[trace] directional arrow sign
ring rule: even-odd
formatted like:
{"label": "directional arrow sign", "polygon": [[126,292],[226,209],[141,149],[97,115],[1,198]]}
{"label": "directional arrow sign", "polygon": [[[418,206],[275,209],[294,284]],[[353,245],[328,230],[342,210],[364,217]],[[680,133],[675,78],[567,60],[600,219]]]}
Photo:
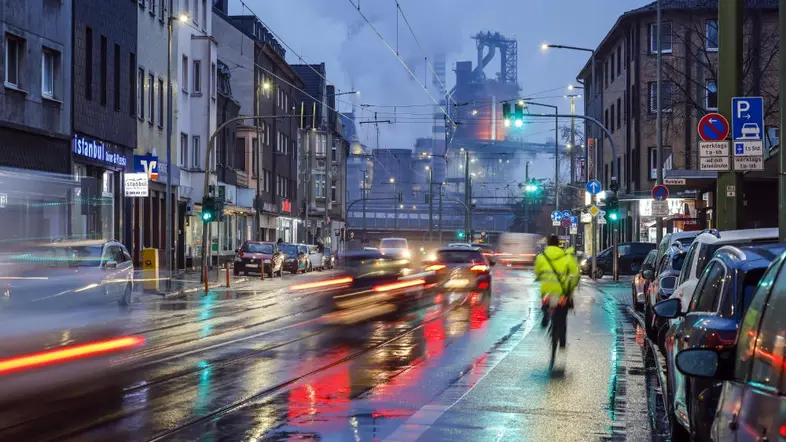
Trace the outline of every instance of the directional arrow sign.
{"label": "directional arrow sign", "polygon": [[601,192],[602,188],[601,182],[595,179],[592,179],[587,182],[586,187],[587,192],[593,195],[595,195]]}
{"label": "directional arrow sign", "polygon": [[572,215],[572,212],[569,210],[563,210],[562,213],[562,218],[565,219],[565,218],[570,219]]}

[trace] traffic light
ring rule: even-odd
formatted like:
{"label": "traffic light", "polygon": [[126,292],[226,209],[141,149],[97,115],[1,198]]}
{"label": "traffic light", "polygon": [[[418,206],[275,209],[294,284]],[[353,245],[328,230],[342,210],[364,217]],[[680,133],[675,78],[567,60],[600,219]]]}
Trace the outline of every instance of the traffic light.
{"label": "traffic light", "polygon": [[612,192],[610,196],[606,199],[606,207],[605,209],[607,222],[614,223],[618,222],[621,217],[619,209],[619,202],[617,197],[616,192]]}
{"label": "traffic light", "polygon": [[538,181],[533,178],[523,186],[526,194],[530,195],[534,195],[539,193],[541,189],[540,184]]}
{"label": "traffic light", "polygon": [[457,239],[461,240],[465,239],[466,235],[464,230],[458,230],[456,233],[456,235]]}
{"label": "traffic light", "polygon": [[505,127],[509,127],[511,122],[511,108],[510,103],[506,102],[504,102],[502,106],[503,118],[503,123]]}
{"label": "traffic light", "polygon": [[514,109],[514,123],[516,127],[523,127],[524,107],[524,103],[522,99],[516,102]]}
{"label": "traffic light", "polygon": [[215,198],[210,196],[204,196],[202,203],[202,212],[201,217],[203,222],[208,223],[214,221],[216,218]]}

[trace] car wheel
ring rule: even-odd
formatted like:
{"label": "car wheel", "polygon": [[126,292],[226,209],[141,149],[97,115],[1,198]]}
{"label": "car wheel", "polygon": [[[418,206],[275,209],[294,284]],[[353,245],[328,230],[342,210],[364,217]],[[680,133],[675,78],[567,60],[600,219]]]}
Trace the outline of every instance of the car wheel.
{"label": "car wheel", "polygon": [[[274,274],[273,269],[272,271],[272,267],[270,270],[266,272],[266,277],[269,278],[273,278]],[[264,269],[263,270],[264,272]]]}
{"label": "car wheel", "polygon": [[123,295],[118,300],[118,304],[122,307],[126,308],[130,306],[133,300],[132,297],[132,286],[130,282],[126,285]]}
{"label": "car wheel", "polygon": [[234,276],[238,276],[240,275],[240,271],[239,270],[235,268],[234,270],[233,268],[233,274]]}
{"label": "car wheel", "polygon": [[299,273],[298,268],[297,266],[292,269],[294,270],[291,270],[291,274],[295,275]]}
{"label": "car wheel", "polygon": [[[674,401],[672,396],[672,398],[667,405],[668,409],[670,427],[669,430],[669,439],[673,442],[690,442],[691,440],[690,434],[677,420],[674,411]],[[688,385],[686,383],[685,390],[686,398],[690,397],[690,390]],[[691,411],[689,406],[688,415],[690,416]]]}
{"label": "car wheel", "polygon": [[604,276],[604,272],[602,268],[598,267],[596,267],[595,275],[595,279],[600,279]]}

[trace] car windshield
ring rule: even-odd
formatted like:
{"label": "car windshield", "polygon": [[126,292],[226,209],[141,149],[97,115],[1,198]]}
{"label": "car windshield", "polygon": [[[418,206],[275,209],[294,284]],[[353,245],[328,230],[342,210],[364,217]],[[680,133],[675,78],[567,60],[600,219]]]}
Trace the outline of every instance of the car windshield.
{"label": "car windshield", "polygon": [[671,269],[677,271],[678,273],[681,269],[684,263],[686,255],[685,253],[676,253],[674,254],[676,255],[671,258]]}
{"label": "car windshield", "polygon": [[288,244],[282,244],[280,245],[279,246],[279,250],[289,257],[296,257],[298,254],[298,250],[297,246]]}
{"label": "car windshield", "polygon": [[271,244],[247,243],[242,250],[245,252],[252,253],[273,254],[273,245]]}
{"label": "car windshield", "polygon": [[438,251],[436,255],[438,261],[444,263],[452,264],[457,263],[481,262],[485,260],[481,252],[476,250],[444,250],[442,251]]}
{"label": "car windshield", "polygon": [[383,239],[380,244],[380,248],[407,248],[407,241],[403,239]]}

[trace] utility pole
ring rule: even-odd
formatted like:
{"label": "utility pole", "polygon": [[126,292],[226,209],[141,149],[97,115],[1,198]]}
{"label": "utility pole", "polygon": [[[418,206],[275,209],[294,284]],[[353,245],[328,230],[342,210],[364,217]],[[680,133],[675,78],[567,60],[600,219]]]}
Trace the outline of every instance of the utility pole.
{"label": "utility pole", "polygon": [[[261,122],[256,122],[255,126],[257,146],[256,147],[256,156],[257,156],[255,165],[256,169],[256,191],[254,208],[255,206],[255,221],[254,225],[256,231],[254,237],[260,241],[263,239],[261,235],[261,200],[260,196],[261,188],[262,159],[261,160],[262,152],[262,141],[260,129]],[[256,101],[256,114],[259,115],[260,113],[261,98],[259,88],[264,86],[259,82],[255,93]],[[254,147],[252,142],[252,144],[252,150]],[[258,74],[256,77],[260,77]]]}
{"label": "utility pole", "polygon": [[[555,178],[554,182],[555,192],[555,210],[559,212],[559,138],[558,117],[555,116]],[[559,225],[555,229],[555,233],[559,234]],[[556,110],[555,113],[559,113]]]}
{"label": "utility pole", "polygon": [[[661,0],[657,0],[656,23],[656,45],[657,49],[656,62],[657,75],[656,80],[656,108],[657,158],[656,168],[657,172],[657,185],[663,184],[663,165],[664,161],[663,144],[662,109],[662,11]],[[656,244],[660,244],[663,237],[663,217],[656,217]],[[612,160],[616,163],[616,157]]]}
{"label": "utility pole", "polygon": [[[570,142],[571,146],[570,161],[570,176],[569,183],[574,185],[575,181],[575,173],[576,165],[575,167],[576,152],[577,148],[575,140],[575,119],[571,117],[570,122]],[[576,95],[571,93],[570,98],[570,109],[571,115],[575,115],[575,103]]]}
{"label": "utility pole", "polygon": [[[779,236],[781,241],[786,241],[786,155],[779,152]],[[780,57],[779,60],[780,73],[779,78],[779,97],[784,95],[784,91],[786,91],[786,78],[783,74],[786,70],[786,57]],[[786,0],[779,0],[779,15],[780,29],[786,29]],[[780,100],[779,105],[779,116],[780,122],[779,127],[786,127],[786,100]],[[786,32],[780,32],[779,39],[780,48],[786,47]]]}
{"label": "utility pole", "polygon": [[433,193],[432,195],[433,187],[433,171],[431,167],[427,166],[429,174],[428,182],[429,184],[428,196],[429,200],[429,241],[433,241]]}
{"label": "utility pole", "polygon": [[[468,150],[465,150],[464,168],[465,170],[465,187],[464,191],[465,195],[465,205],[467,208],[471,207],[470,196],[470,189],[469,152]],[[471,215],[469,209],[467,211],[465,222],[465,235],[469,235]]]}
{"label": "utility pole", "polygon": [[166,287],[170,291],[173,273],[172,262],[172,166],[172,101],[171,68],[173,23],[174,17],[170,9],[167,20],[168,28],[167,79],[167,102],[166,155],[166,181],[165,220],[166,224],[165,235],[166,247],[165,245],[167,273]]}
{"label": "utility pole", "polygon": [[442,244],[443,221],[442,215],[443,207],[442,203],[443,197],[444,186],[440,182],[439,191],[438,213],[439,233],[439,243]]}
{"label": "utility pole", "polygon": [[531,162],[527,160],[525,167],[525,184],[524,188],[525,192],[524,202],[525,214],[525,233],[529,233],[530,227],[530,203],[529,196],[527,190],[527,186],[529,186],[530,179],[529,176],[529,167]]}
{"label": "utility pole", "polygon": [[364,238],[367,227],[366,218],[366,205],[367,193],[366,189],[367,185],[367,170],[362,170],[364,178],[363,183],[362,189],[363,209],[363,234]]}
{"label": "utility pole", "polygon": [[[741,85],[743,78],[742,68],[743,64],[743,24],[744,0],[728,0],[719,2],[718,21],[718,33],[719,53],[718,72],[722,73],[718,79],[718,111],[728,119],[732,116],[731,99],[741,94]],[[717,208],[717,229],[722,230],[730,230],[742,228],[742,222],[741,215],[743,211],[742,201],[744,192],[742,175],[737,172],[732,171],[718,173],[716,194]],[[736,196],[730,197],[725,197],[728,186],[734,186]],[[783,154],[781,150],[779,162],[783,163]],[[783,174],[779,174],[779,184],[783,179]],[[785,198],[782,192],[779,197],[781,201]],[[779,10],[779,17],[784,13]],[[783,211],[783,203],[779,204]]]}

